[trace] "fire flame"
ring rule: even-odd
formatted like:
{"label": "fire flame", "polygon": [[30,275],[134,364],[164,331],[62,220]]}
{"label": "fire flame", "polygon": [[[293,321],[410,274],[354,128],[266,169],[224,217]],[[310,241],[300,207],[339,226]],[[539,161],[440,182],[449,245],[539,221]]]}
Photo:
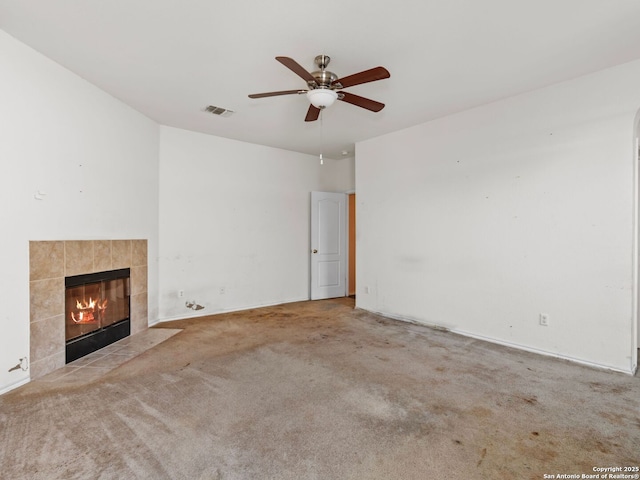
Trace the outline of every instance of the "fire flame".
{"label": "fire flame", "polygon": [[107,306],[108,301],[106,298],[101,302],[97,300],[93,300],[90,296],[88,303],[86,300],[81,301],[77,299],[76,302],[77,315],[73,312],[71,312],[71,318],[76,323],[93,323],[97,321],[94,315],[97,308],[99,316],[102,316]]}

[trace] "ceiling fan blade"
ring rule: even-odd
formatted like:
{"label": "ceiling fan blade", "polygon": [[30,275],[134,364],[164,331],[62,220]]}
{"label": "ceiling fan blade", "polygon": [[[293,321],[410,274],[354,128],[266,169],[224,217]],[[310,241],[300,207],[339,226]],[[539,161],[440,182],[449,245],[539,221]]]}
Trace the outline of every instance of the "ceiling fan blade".
{"label": "ceiling fan blade", "polygon": [[350,93],[340,91],[338,99],[343,101],[369,110],[374,112],[378,112],[384,108],[385,104],[363,97]]}
{"label": "ceiling fan blade", "polygon": [[299,94],[306,93],[306,90],[288,90],[286,91],[282,91],[268,92],[256,94],[252,94],[248,95],[249,97],[254,99],[274,96],[294,94]]}
{"label": "ceiling fan blade", "polygon": [[307,82],[312,82],[310,83],[316,84],[316,79],[305,69],[294,60],[288,57],[279,56],[275,59],[295,73]]}
{"label": "ceiling fan blade", "polygon": [[319,117],[320,113],[320,109],[314,106],[315,105],[310,105],[307,114],[305,118],[305,122],[307,122],[316,121]]}
{"label": "ceiling fan blade", "polygon": [[390,73],[383,67],[379,66],[374,68],[354,74],[339,79],[332,83],[337,83],[341,84],[343,88],[379,80],[385,79],[390,77]]}

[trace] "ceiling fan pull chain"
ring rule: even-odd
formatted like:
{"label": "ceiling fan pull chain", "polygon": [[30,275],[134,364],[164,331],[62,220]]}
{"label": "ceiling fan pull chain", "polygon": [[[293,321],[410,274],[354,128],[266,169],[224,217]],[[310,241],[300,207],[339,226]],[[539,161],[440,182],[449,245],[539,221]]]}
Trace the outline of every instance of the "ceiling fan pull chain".
{"label": "ceiling fan pull chain", "polygon": [[321,110],[320,113],[321,136],[320,155],[320,165],[323,165],[323,147],[324,143],[323,126],[323,110]]}

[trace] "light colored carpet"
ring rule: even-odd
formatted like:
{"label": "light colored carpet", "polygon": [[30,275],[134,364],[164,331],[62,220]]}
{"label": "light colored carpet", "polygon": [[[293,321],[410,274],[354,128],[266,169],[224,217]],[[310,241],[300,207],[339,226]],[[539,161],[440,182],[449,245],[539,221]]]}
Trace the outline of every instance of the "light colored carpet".
{"label": "light colored carpet", "polygon": [[21,479],[414,479],[441,478],[488,479],[541,479],[546,474],[591,474],[594,467],[640,465],[640,379],[550,359],[419,326],[389,320],[353,308],[353,299],[341,299],[293,304],[167,323],[161,327],[184,330],[96,379],[61,383],[37,380],[0,397],[0,478]]}

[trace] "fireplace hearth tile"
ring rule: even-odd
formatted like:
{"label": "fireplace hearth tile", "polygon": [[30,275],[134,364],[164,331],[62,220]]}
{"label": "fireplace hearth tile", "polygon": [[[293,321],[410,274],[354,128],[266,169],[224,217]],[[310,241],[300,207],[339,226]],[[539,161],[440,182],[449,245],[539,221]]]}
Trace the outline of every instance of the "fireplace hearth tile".
{"label": "fireplace hearth tile", "polygon": [[[118,341],[105,347],[98,351],[105,354],[109,354],[114,353],[118,351],[123,348],[123,345],[121,344],[122,340]],[[130,336],[125,338],[130,338]]]}
{"label": "fireplace hearth tile", "polygon": [[[49,370],[47,375],[42,377],[38,381],[55,383],[59,385],[84,384],[87,382],[97,380],[102,376],[117,367],[165,341],[174,335],[182,331],[182,329],[156,328],[149,328],[144,331],[121,340],[87,356],[66,365],[61,365],[54,370]],[[95,356],[91,361],[84,359]]]}
{"label": "fireplace hearth tile", "polygon": [[30,320],[32,322],[64,314],[64,293],[65,289],[64,282],[64,277],[35,281],[30,282]]}
{"label": "fireplace hearth tile", "polygon": [[71,276],[94,272],[94,260],[93,241],[65,241],[65,276]]}
{"label": "fireplace hearth tile", "polygon": [[94,272],[107,271],[112,270],[112,248],[110,240],[97,240],[93,242],[94,260]]}
{"label": "fireplace hearth tile", "polygon": [[137,356],[138,354],[134,353],[132,354],[120,354],[119,352],[115,352],[108,355],[98,361],[93,363],[88,366],[98,366],[98,365],[102,368],[107,368],[111,369],[119,366]]}
{"label": "fireplace hearth tile", "polygon": [[79,383],[88,383],[97,380],[110,371],[112,368],[103,367],[105,368],[97,367],[86,366],[82,367],[64,367],[69,370],[67,373],[54,379],[55,383],[59,385],[73,385]]}
{"label": "fireplace hearth tile", "polygon": [[30,268],[30,281],[64,277],[64,241],[29,241]]}
{"label": "fireplace hearth tile", "polygon": [[131,267],[130,272],[130,281],[131,295],[136,295],[147,291],[147,267],[145,266],[137,267]]}
{"label": "fireplace hearth tile", "polygon": [[88,366],[106,356],[108,353],[102,351],[103,349],[92,353],[72,362],[73,367]]}
{"label": "fireplace hearth tile", "polygon": [[112,268],[115,269],[126,268],[131,267],[132,263],[132,253],[131,240],[112,240]]}
{"label": "fireplace hearth tile", "polygon": [[146,292],[135,295],[131,295],[130,300],[131,326],[131,334],[138,333],[148,328],[148,296]]}
{"label": "fireplace hearth tile", "polygon": [[65,347],[65,316],[63,314],[41,320],[32,322],[30,326],[31,330],[30,355],[31,361],[34,362],[64,351]]}
{"label": "fireplace hearth tile", "polygon": [[65,366],[65,352],[63,351],[37,361],[30,362],[30,378],[33,379],[40,377]]}
{"label": "fireplace hearth tile", "polygon": [[123,345],[120,349],[112,353],[119,355],[136,355],[147,349],[148,347],[135,348],[131,346],[127,345]]}
{"label": "fireplace hearth tile", "polygon": [[131,266],[134,267],[145,266],[148,264],[147,257],[147,240],[132,240],[132,261]]}
{"label": "fireplace hearth tile", "polygon": [[[38,382],[53,382],[58,381],[62,377],[74,372],[80,371],[80,367],[73,367],[69,365],[64,365],[64,366],[48,373],[44,374],[38,378]],[[32,375],[32,381],[34,378]]]}

